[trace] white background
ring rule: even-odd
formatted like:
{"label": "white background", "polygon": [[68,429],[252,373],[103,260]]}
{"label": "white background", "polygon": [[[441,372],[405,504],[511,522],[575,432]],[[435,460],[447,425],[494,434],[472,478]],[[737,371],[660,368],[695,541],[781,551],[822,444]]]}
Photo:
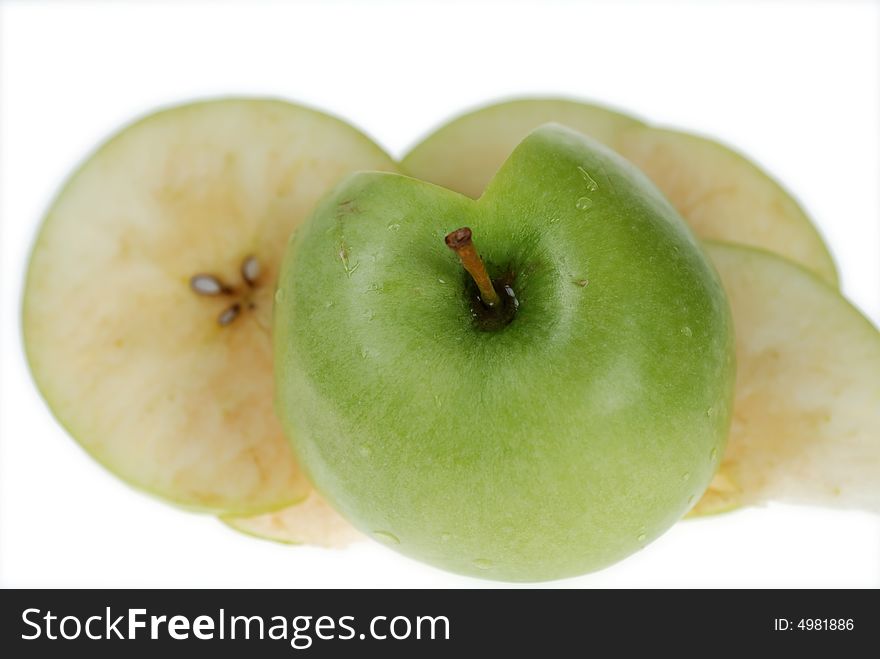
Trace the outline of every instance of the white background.
{"label": "white background", "polygon": [[[239,536],[211,518],[181,512],[131,490],[89,459],[53,420],[32,385],[22,355],[19,327],[21,281],[30,242],[46,205],[69,169],[112,129],[155,106],[200,96],[237,93],[279,95],[320,107],[351,120],[396,155],[454,112],[504,96],[537,92],[579,96],[618,106],[657,121],[701,131],[738,146],[780,177],[818,221],[837,258],[846,294],[877,323],[880,315],[880,4],[867,2],[683,3],[520,3],[500,2],[149,3],[0,2],[0,216],[2,220],[0,447],[0,584],[7,586],[497,586],[425,567],[371,542],[342,551],[286,547]],[[880,520],[864,513],[772,506],[678,525],[642,552],[605,571],[553,585],[576,587],[681,586],[880,586]]]}

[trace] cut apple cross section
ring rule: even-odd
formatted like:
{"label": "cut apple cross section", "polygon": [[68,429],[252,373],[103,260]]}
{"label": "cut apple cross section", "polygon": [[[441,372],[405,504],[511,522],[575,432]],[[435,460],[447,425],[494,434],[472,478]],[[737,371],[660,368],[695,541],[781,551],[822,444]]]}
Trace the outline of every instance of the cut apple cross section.
{"label": "cut apple cross section", "polygon": [[342,548],[363,537],[320,496],[313,491],[306,500],[280,510],[249,517],[222,516],[221,521],[239,532],[256,537],[285,544],[303,544],[331,548]]}
{"label": "cut apple cross section", "polygon": [[276,509],[305,497],[311,488],[295,461],[273,409],[274,391],[270,323],[279,261],[291,234],[329,188],[353,170],[395,170],[395,164],[375,143],[344,122],[315,111],[281,101],[234,99],[195,103],[161,111],[131,125],[110,139],[79,168],[54,201],[37,239],[28,270],[23,315],[26,350],[35,380],[57,418],[90,454],[129,484],[186,507],[212,512],[250,514]]}
{"label": "cut apple cross section", "polygon": [[701,238],[745,244],[772,251],[803,265],[836,286],[837,276],[834,262],[818,231],[796,201],[778,183],[747,158],[714,141],[679,131],[657,128],[622,113],[585,103],[561,99],[520,99],[496,104],[465,114],[444,125],[412,148],[400,163],[406,173],[476,198],[518,143],[532,130],[549,121],[564,124],[609,146],[640,168],[657,186]]}
{"label": "cut apple cross section", "polygon": [[807,271],[769,253],[739,246],[708,244],[708,253],[720,274],[733,310],[738,367],[733,419],[727,446],[718,472],[692,514],[720,512],[744,505],[776,501],[880,511],[880,332],[832,288]]}

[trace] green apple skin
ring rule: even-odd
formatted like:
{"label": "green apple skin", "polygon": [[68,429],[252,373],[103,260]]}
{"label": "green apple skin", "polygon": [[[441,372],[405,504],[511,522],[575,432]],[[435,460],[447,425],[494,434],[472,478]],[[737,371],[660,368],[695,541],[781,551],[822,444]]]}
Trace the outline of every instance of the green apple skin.
{"label": "green apple skin", "polygon": [[[531,133],[515,150],[479,201],[402,175],[359,173],[340,183],[293,238],[285,256],[276,297],[274,336],[278,413],[300,459],[319,491],[355,526],[404,554],[454,572],[507,581],[543,581],[587,573],[625,558],[664,532],[701,497],[723,453],[730,415],[735,367],[730,310],[718,277],[685,224],[657,190],[635,168],[600,144],[558,125],[546,125]],[[511,274],[519,308],[511,323],[495,331],[482,331],[471,314],[470,281],[443,236],[468,225],[491,276]]]}

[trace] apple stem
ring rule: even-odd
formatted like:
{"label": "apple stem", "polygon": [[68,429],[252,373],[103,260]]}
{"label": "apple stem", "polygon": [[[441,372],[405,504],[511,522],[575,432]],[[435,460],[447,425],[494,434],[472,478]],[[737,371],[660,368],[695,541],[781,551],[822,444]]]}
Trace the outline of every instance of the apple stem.
{"label": "apple stem", "polygon": [[499,305],[501,300],[495,289],[483,263],[472,242],[472,230],[467,227],[462,227],[448,234],[445,238],[446,245],[457,254],[464,268],[471,276],[479,289],[481,299],[488,307],[495,307]]}

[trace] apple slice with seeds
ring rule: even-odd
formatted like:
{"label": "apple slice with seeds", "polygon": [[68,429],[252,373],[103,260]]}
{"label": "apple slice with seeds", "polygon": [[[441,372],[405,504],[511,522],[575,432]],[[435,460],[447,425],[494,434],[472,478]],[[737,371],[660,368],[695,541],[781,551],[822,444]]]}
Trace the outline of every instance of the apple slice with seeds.
{"label": "apple slice with seeds", "polygon": [[708,243],[707,250],[721,277],[732,307],[736,337],[737,378],[732,426],[723,459],[715,478],[691,514],[709,514],[751,504],[778,501],[880,511],[880,332],[833,288],[804,269],[769,253],[740,246]]}
{"label": "apple slice with seeds", "polygon": [[304,545],[312,545],[329,548],[342,548],[363,537],[319,495],[313,491],[304,501],[274,512],[248,517],[222,516],[220,520],[237,531],[252,536],[285,544]]}
{"label": "apple slice with seeds", "polygon": [[547,122],[557,122],[588,135],[614,149],[645,172],[701,238],[746,244],[775,252],[803,265],[836,286],[837,276],[834,262],[818,231],[796,201],[764,171],[743,156],[714,141],[682,132],[655,128],[627,115],[585,103],[550,98],[515,100],[491,105],[456,118],[421,141],[404,157],[401,166],[406,173],[477,198],[516,145],[535,128]]}
{"label": "apple slice with seeds", "polygon": [[32,251],[24,295],[23,321],[26,352],[36,383],[59,421],[95,459],[133,486],[183,506],[208,512],[252,514],[280,508],[305,497],[312,488],[297,465],[273,410],[274,390],[270,323],[279,262],[291,234],[325,192],[344,176],[356,170],[395,170],[395,163],[374,143],[348,124],[313,110],[275,100],[231,99],[194,103],[160,111],[125,128],[97,150],[68,181],[49,210]]}

